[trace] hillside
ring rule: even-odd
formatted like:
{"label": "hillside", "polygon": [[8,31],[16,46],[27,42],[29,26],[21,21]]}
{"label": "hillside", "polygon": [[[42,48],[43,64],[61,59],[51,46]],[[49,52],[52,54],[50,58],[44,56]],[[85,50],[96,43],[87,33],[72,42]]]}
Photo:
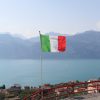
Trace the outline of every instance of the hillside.
{"label": "hillside", "polygon": [[[43,58],[48,59],[99,59],[100,57],[100,32],[94,31],[87,31],[82,33],[81,33],[71,36],[67,36],[67,48],[66,52],[62,53],[41,53],[43,54]],[[39,37],[32,38],[28,39],[23,39],[13,36],[12,36],[7,33],[3,34],[0,34],[0,59],[39,59],[40,57],[40,42]]]}

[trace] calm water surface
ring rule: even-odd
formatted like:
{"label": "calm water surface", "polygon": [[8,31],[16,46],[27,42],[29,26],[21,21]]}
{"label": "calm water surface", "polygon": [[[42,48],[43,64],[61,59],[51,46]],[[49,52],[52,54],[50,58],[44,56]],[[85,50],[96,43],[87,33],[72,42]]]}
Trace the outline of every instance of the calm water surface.
{"label": "calm water surface", "polygon": [[[53,84],[62,82],[66,82],[72,80],[83,80],[94,79],[100,77],[100,60],[43,60],[43,82],[46,83],[51,83]],[[18,83],[22,85],[23,86],[28,85],[37,86],[41,84],[41,79],[40,72],[41,74],[40,60],[0,60],[0,84],[6,84],[6,86],[10,86],[14,84],[14,83]]]}

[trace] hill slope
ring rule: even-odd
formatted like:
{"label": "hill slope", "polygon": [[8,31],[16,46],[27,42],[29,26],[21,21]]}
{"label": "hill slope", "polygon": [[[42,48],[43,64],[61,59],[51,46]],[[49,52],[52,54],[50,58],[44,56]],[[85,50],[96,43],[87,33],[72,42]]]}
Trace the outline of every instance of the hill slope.
{"label": "hill slope", "polygon": [[[94,31],[87,31],[83,33],[82,33],[72,36],[67,36],[67,48],[66,52],[62,53],[41,53],[43,54],[43,58],[48,59],[52,58],[54,59],[58,59],[79,58],[79,59],[82,58],[96,59],[100,59],[100,32]],[[3,59],[39,59],[40,57],[40,44],[39,37],[28,39],[27,40],[12,36],[7,33],[3,34],[0,34],[0,58]]]}

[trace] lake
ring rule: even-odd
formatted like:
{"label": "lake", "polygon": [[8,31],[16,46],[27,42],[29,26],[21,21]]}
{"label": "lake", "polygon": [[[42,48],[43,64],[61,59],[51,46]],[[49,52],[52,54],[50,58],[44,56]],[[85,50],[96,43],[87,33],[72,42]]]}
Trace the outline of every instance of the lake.
{"label": "lake", "polygon": [[[100,60],[43,60],[43,83],[49,83],[53,84],[57,83],[66,82],[73,80],[83,80],[95,79],[99,77],[100,77]],[[12,85],[16,83],[17,83],[23,86],[27,85],[36,86],[40,85],[41,83],[41,64],[40,60],[0,60],[0,85],[5,84],[7,87]]]}

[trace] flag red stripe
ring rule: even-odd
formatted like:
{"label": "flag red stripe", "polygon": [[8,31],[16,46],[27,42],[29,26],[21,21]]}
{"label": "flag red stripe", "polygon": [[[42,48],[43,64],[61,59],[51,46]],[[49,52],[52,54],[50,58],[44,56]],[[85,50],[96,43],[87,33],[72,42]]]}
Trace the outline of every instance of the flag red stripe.
{"label": "flag red stripe", "polygon": [[66,47],[66,37],[64,36],[58,36],[58,50],[61,52],[65,51]]}

